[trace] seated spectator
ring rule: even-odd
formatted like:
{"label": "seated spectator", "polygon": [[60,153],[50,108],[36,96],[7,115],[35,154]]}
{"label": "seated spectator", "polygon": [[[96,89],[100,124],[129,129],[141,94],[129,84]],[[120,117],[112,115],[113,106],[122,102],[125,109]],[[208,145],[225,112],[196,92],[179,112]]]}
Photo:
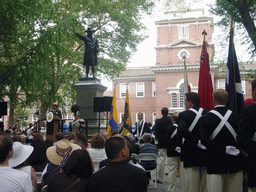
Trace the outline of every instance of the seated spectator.
{"label": "seated spectator", "polygon": [[57,142],[60,140],[64,139],[64,134],[62,132],[57,132],[59,133],[56,133],[55,137],[56,139],[56,143],[55,141],[53,145],[56,146]]}
{"label": "seated spectator", "polygon": [[107,132],[104,132],[99,134],[103,134],[102,135],[105,139],[105,140],[109,139],[109,136]]}
{"label": "seated spectator", "polygon": [[40,133],[36,133],[33,135],[33,139],[39,139],[43,141],[44,141],[44,138],[42,134]]}
{"label": "seated spectator", "polygon": [[[127,145],[129,149],[129,156],[130,156],[129,160],[129,164],[133,165],[141,169],[145,170],[138,162],[136,158],[132,157],[132,146],[129,141],[128,141],[126,136],[114,136],[117,137],[124,137],[122,138],[126,139]],[[99,166],[100,169],[108,164],[109,160],[110,159],[107,159],[106,155],[100,163]]]}
{"label": "seated spectator", "polygon": [[85,149],[91,148],[90,147],[90,143],[89,145],[88,139],[84,133],[81,133],[77,134],[77,136],[78,140],[82,141],[85,145]]}
{"label": "seated spectator", "polygon": [[69,187],[70,187],[68,191],[71,192],[77,192],[84,191],[86,187],[89,177],[92,175],[93,171],[93,166],[92,161],[89,154],[86,150],[79,149],[74,151],[68,159],[66,163],[63,167],[63,172],[59,173],[53,175],[48,184],[47,189],[48,192],[57,192],[65,190]]}
{"label": "seated spectator", "polygon": [[89,153],[91,157],[93,162],[95,161],[98,162],[102,160],[106,154],[105,151],[104,146],[105,148],[105,138],[99,133],[98,133],[94,135],[93,136],[91,139],[91,148],[87,149],[87,150]]}
{"label": "seated spectator", "polygon": [[31,154],[34,149],[32,146],[26,145],[21,144],[23,143],[18,142],[14,142],[13,145],[13,154],[11,158],[9,160],[9,166],[15,169],[17,169],[25,172],[28,173],[31,178],[32,184],[34,188],[35,192],[37,192],[37,178],[36,173],[33,167],[29,166],[28,165],[26,161],[27,159]]}
{"label": "seated spectator", "polygon": [[70,132],[68,135],[68,138],[67,138],[69,142],[73,143],[75,141],[78,139],[77,136],[78,135],[74,132]]}
{"label": "seated spectator", "polygon": [[44,141],[44,145],[46,150],[50,147],[53,146],[53,140],[49,138]]}
{"label": "seated spectator", "polygon": [[127,145],[127,141],[122,137],[112,137],[107,140],[105,144],[105,149],[109,162],[106,166],[98,171],[93,173],[89,180],[87,191],[94,192],[117,192],[124,191],[139,192],[143,192],[147,191],[147,177],[145,171],[134,166],[129,164],[128,162],[130,158],[130,154],[129,149]]}
{"label": "seated spectator", "polygon": [[22,142],[22,137],[19,135],[14,135],[12,138],[13,143],[14,142],[18,142],[22,143],[23,141]]}
{"label": "seated spectator", "polygon": [[[142,136],[142,140],[143,140],[145,144],[140,147],[140,149],[139,154],[144,153],[155,153],[157,156],[158,152],[158,148],[155,145],[151,144],[152,140],[152,137],[150,133],[146,133]],[[140,163],[145,169],[146,170],[152,170],[156,168],[157,164],[157,161],[156,163],[153,159],[153,161],[141,161],[141,163]],[[148,183],[151,179],[151,175],[150,172],[145,172],[147,173],[148,181]]]}
{"label": "seated spectator", "polygon": [[62,171],[64,165],[71,154],[74,150],[81,149],[81,147],[73,143],[71,143],[67,140],[65,139],[61,139],[63,140],[58,141],[56,146],[49,147],[46,152],[47,157],[50,163],[48,163],[42,173],[41,184],[43,185],[47,185],[49,180],[53,175],[55,173]]}
{"label": "seated spectator", "polygon": [[33,188],[31,180],[31,178],[28,173],[18,170],[14,169],[9,166],[9,160],[12,156],[13,152],[12,147],[12,141],[10,136],[8,135],[0,134],[0,185],[0,190],[3,191],[16,191],[33,192]]}
{"label": "seated spectator", "polygon": [[35,170],[37,172],[42,172],[47,163],[46,151],[44,143],[41,139],[33,139],[30,145],[34,147],[34,150],[30,156],[27,160],[28,164],[32,166]]}
{"label": "seated spectator", "polygon": [[139,154],[139,145],[135,143],[135,141],[133,139],[133,135],[130,133],[129,133],[125,136],[124,137],[131,143],[132,147],[132,153]]}

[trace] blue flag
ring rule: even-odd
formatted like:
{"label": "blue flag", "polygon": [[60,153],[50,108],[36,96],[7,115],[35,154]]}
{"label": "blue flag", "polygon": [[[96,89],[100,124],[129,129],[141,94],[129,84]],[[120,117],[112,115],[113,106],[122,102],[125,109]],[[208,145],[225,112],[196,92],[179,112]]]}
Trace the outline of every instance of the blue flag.
{"label": "blue flag", "polygon": [[226,86],[226,90],[228,93],[229,94],[228,97],[227,107],[234,112],[238,114],[241,114],[241,111],[244,106],[244,101],[242,87],[239,69],[237,59],[233,41],[233,28],[231,24],[230,36],[229,49],[229,50],[227,66],[227,71]]}

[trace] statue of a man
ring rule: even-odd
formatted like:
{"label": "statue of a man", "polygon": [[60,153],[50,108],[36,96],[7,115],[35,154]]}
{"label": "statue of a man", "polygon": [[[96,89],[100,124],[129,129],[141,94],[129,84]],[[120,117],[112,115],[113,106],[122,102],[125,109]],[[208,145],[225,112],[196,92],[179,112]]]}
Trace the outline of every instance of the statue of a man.
{"label": "statue of a man", "polygon": [[97,55],[99,51],[98,41],[92,37],[92,36],[95,31],[88,27],[88,29],[84,32],[87,32],[87,36],[83,36],[77,33],[75,33],[80,39],[84,41],[85,45],[84,60],[84,64],[86,67],[86,78],[88,78],[89,70],[89,66],[91,66],[93,75],[93,78],[95,78],[95,67],[97,64]]}

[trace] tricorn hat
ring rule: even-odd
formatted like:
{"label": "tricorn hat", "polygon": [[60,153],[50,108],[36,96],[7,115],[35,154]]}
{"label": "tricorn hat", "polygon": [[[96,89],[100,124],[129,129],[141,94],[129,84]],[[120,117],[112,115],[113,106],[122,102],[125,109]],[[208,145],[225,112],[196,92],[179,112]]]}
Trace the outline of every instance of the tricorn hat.
{"label": "tricorn hat", "polygon": [[85,32],[90,32],[94,33],[96,31],[91,28],[89,26]]}

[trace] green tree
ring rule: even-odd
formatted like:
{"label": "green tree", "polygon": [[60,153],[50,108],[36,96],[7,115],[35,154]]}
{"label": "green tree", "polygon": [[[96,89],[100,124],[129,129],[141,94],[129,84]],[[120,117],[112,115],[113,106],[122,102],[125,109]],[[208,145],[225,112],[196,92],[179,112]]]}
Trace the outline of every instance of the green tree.
{"label": "green tree", "polygon": [[142,14],[150,12],[150,9],[153,5],[153,0],[133,0],[129,1],[123,0],[59,0],[52,1],[48,0],[35,1],[25,0],[16,0],[12,1],[2,0],[1,5],[2,9],[0,13],[1,18],[0,23],[0,54],[1,80],[0,85],[2,95],[8,95],[10,102],[10,127],[14,121],[14,112],[18,102],[18,98],[27,105],[35,104],[39,107],[43,115],[53,102],[58,101],[61,103],[74,97],[75,92],[72,87],[78,80],[83,62],[82,43],[74,34],[74,32],[82,33],[88,26],[97,30],[93,37],[98,38],[100,49],[97,70],[99,74],[103,74],[109,78],[119,74],[124,70],[127,62],[131,56],[136,50],[137,45],[147,36],[143,33],[145,28],[140,21]]}
{"label": "green tree", "polygon": [[210,11],[214,14],[222,17],[222,19],[219,24],[226,25],[224,26],[230,25],[230,21],[231,19],[236,22],[243,25],[246,30],[251,41],[252,42],[251,47],[252,48],[254,53],[255,53],[256,49],[256,31],[255,22],[254,22],[256,18],[255,11],[256,13],[256,1],[254,0],[239,0],[241,1],[233,0],[217,0],[215,5],[211,6],[211,10]]}
{"label": "green tree", "polygon": [[29,115],[29,111],[23,108],[19,107],[17,107],[15,111],[14,117],[15,116],[14,124],[17,125],[18,125],[19,129],[21,127],[25,127],[29,124],[27,122]]}

